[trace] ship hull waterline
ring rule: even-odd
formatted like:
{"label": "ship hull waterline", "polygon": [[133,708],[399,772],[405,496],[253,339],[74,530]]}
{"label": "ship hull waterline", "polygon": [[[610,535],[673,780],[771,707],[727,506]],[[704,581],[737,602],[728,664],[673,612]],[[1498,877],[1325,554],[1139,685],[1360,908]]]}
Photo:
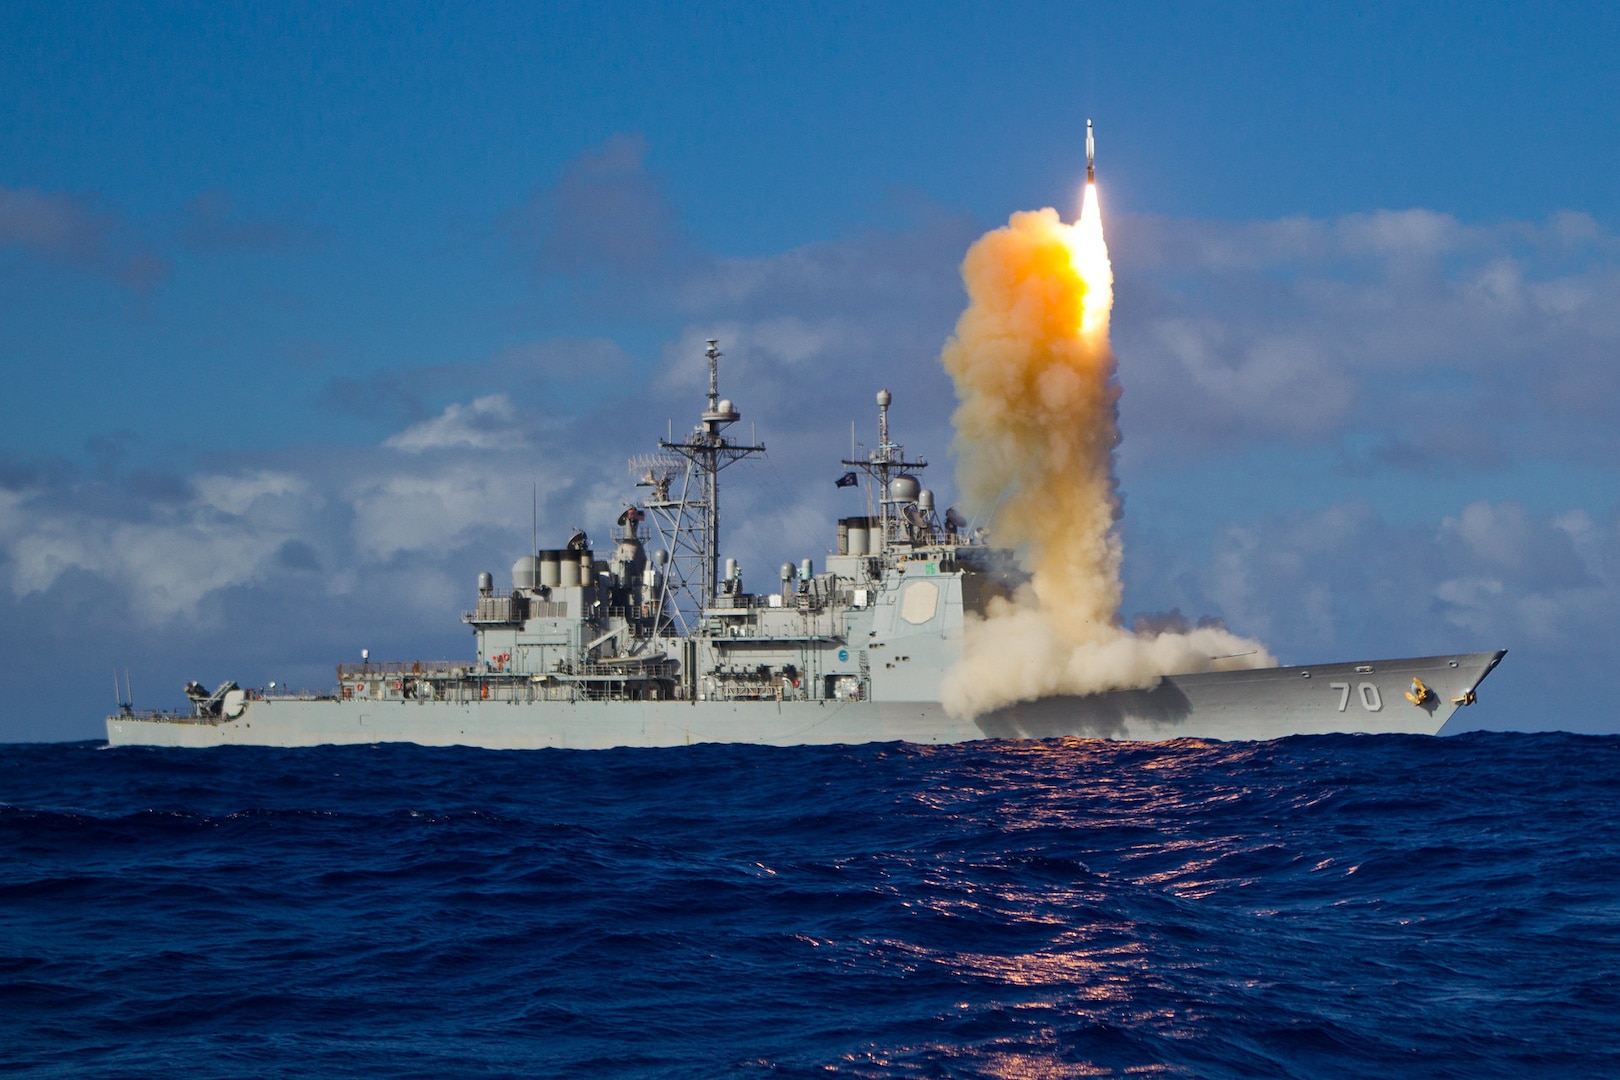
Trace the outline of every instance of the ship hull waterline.
{"label": "ship hull waterline", "polygon": [[[1087,738],[1153,742],[1185,738],[1212,740],[1266,740],[1301,734],[1354,733],[1436,734],[1506,653],[1486,653],[1167,676],[1153,689],[1033,700],[970,719],[951,717],[938,702],[810,701],[441,701],[272,697],[247,701],[240,715],[230,719],[116,714],[106,720],[109,745],[204,747],[231,745],[287,747],[393,742],[495,749],[665,747],[705,742],[789,746],[903,741],[937,745],[989,739]],[[1415,678],[1429,691],[1419,703],[1407,696]]]}

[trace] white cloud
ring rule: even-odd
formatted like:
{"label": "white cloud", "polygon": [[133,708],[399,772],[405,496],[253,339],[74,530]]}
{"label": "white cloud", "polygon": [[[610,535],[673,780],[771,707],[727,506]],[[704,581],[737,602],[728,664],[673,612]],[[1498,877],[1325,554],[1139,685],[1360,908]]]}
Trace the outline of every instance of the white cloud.
{"label": "white cloud", "polygon": [[1386,258],[1427,260],[1457,251],[1472,237],[1472,233],[1449,215],[1423,209],[1348,215],[1332,225],[1330,231],[1342,251],[1350,255],[1370,254]]}
{"label": "white cloud", "polygon": [[475,399],[470,404],[450,403],[439,416],[419,423],[389,438],[383,445],[412,453],[453,448],[488,449],[512,448],[523,443],[517,424],[516,412],[506,394],[493,394]]}
{"label": "white cloud", "polygon": [[[65,491],[0,492],[0,570],[13,597],[20,599],[49,592],[68,575],[81,571],[99,580],[109,606],[124,607],[142,624],[211,623],[219,617],[215,597],[230,588],[304,589],[312,576],[328,594],[354,591],[369,572],[404,555],[428,560],[390,587],[443,601],[450,587],[439,562],[483,535],[527,531],[534,469],[506,448],[497,454],[446,434],[450,423],[436,429],[439,439],[419,438],[404,469],[397,455],[364,450],[328,453],[294,467],[284,464],[229,473],[207,471],[189,479],[190,500],[134,508],[104,483],[82,482]],[[538,473],[540,498],[568,485],[573,477],[563,453]],[[484,399],[447,410],[444,417],[511,416],[508,404]]]}
{"label": "white cloud", "polygon": [[1620,636],[1620,518],[1599,524],[1585,511],[1539,516],[1516,504],[1477,502],[1430,525],[1396,526],[1360,504],[1345,504],[1307,515],[1287,515],[1224,529],[1207,555],[1142,559],[1153,570],[1151,579],[1136,583],[1139,590],[1185,609],[1221,615],[1236,632],[1259,636],[1294,660],[1324,656],[1341,643],[1360,649],[1447,651],[1506,643],[1579,651]]}
{"label": "white cloud", "polygon": [[[1488,440],[1501,455],[1620,458],[1620,242],[1580,215],[1560,215],[1543,224],[1466,225],[1444,214],[1417,210],[1356,215],[1329,221],[1222,223],[1133,218],[1120,223],[1114,248],[1119,304],[1114,321],[1128,439],[1137,453],[1181,456],[1200,449],[1348,440],[1385,448],[1407,467],[1480,461],[1479,443]],[[1478,437],[1458,438],[1449,417],[1461,417]]]}
{"label": "white cloud", "polygon": [[309,489],[308,483],[301,478],[283,471],[260,470],[242,475],[205,475],[193,478],[190,484],[197,495],[196,505],[210,507],[232,516],[245,514],[261,499],[269,497],[305,495]]}
{"label": "white cloud", "polygon": [[[353,508],[353,539],[360,554],[373,560],[387,560],[402,552],[443,553],[457,546],[479,530],[527,525],[531,512],[532,480],[517,473],[508,460],[487,464],[461,463],[359,479],[347,497]],[[547,473],[542,496],[567,481],[567,476]]]}
{"label": "white cloud", "polygon": [[12,591],[18,598],[50,589],[62,575],[78,569],[94,573],[108,583],[110,602],[127,598],[132,608],[150,622],[161,623],[180,617],[210,621],[201,604],[207,596],[220,588],[260,581],[269,572],[275,551],[287,536],[243,522],[213,523],[194,520],[183,524],[111,524],[81,515],[39,519],[35,527],[13,540],[8,549]]}
{"label": "white cloud", "polygon": [[4,564],[13,596],[23,597],[48,591],[66,574],[82,570],[104,580],[112,603],[128,602],[147,621],[160,623],[177,618],[208,618],[201,601],[219,588],[264,580],[282,543],[297,535],[299,510],[252,514],[266,500],[306,497],[310,486],[299,477],[282,471],[260,470],[239,474],[205,474],[192,479],[193,500],[179,507],[165,507],[145,520],[122,519],[51,501],[48,492],[8,493],[0,501],[0,536],[4,541]]}

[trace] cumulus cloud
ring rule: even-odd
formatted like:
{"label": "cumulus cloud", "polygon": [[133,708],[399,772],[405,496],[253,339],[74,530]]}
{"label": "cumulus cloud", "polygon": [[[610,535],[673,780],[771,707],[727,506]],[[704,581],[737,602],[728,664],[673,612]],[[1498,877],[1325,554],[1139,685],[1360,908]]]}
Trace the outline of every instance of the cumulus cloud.
{"label": "cumulus cloud", "polygon": [[1227,527],[1216,535],[1207,550],[1170,556],[1156,551],[1146,560],[1152,580],[1138,583],[1148,591],[1191,610],[1220,610],[1235,627],[1265,636],[1292,661],[1322,660],[1343,649],[1370,655],[1383,651],[1447,652],[1504,645],[1581,653],[1620,634],[1620,517],[1598,518],[1584,508],[1536,515],[1518,503],[1477,501],[1431,522],[1402,525],[1390,522],[1365,504],[1340,504],[1306,515],[1289,515]]}
{"label": "cumulus cloud", "polygon": [[[130,497],[127,478],[71,478],[0,491],[0,579],[16,601],[50,593],[80,576],[97,582],[102,604],[140,626],[213,625],[220,617],[222,594],[247,587],[306,589],[287,574],[312,575],[319,589],[332,596],[353,593],[368,576],[388,573],[404,559],[416,561],[407,580],[415,593],[444,599],[448,570],[463,569],[468,555],[494,547],[502,558],[517,549],[515,536],[527,537],[532,498],[550,515],[549,498],[576,480],[565,454],[555,455],[549,467],[539,471],[506,441],[455,436],[447,424],[433,438],[415,428],[406,431],[408,451],[387,448],[289,457],[275,467],[196,472],[163,498]],[[493,411],[505,416],[511,409],[476,401],[445,410],[451,419]]]}
{"label": "cumulus cloud", "polygon": [[269,470],[257,470],[246,473],[231,475],[205,475],[193,478],[189,486],[196,492],[197,506],[216,510],[231,516],[240,516],[262,500],[270,497],[302,495],[309,489],[308,483],[296,475],[281,471]]}
{"label": "cumulus cloud", "polygon": [[[464,462],[363,478],[348,495],[353,509],[353,540],[361,556],[384,561],[402,552],[441,553],[455,549],[472,535],[497,529],[512,529],[527,522],[537,482],[511,469],[497,469]],[[546,495],[557,486],[557,478],[551,476]]]}
{"label": "cumulus cloud", "polygon": [[1148,218],[1125,219],[1115,231],[1114,251],[1121,301],[1115,322],[1128,444],[1132,453],[1160,455],[1278,443],[1329,445],[1354,439],[1368,458],[1403,468],[1486,463],[1529,454],[1615,458],[1620,446],[1620,241],[1581,215],[1560,214],[1545,222],[1469,225],[1434,211],[1410,210],[1278,222],[1214,223]]}
{"label": "cumulus cloud", "polygon": [[519,441],[516,431],[516,413],[509,399],[502,393],[478,398],[467,404],[452,403],[438,416],[415,425],[387,439],[384,445],[396,449],[417,453],[432,449],[456,448],[493,449]]}
{"label": "cumulus cloud", "polygon": [[305,496],[308,487],[295,477],[261,472],[244,475],[202,475],[191,480],[196,497],[179,506],[161,504],[144,520],[113,519],[84,505],[53,503],[42,493],[10,493],[0,504],[0,537],[5,537],[4,566],[12,594],[18,598],[48,591],[65,575],[79,570],[97,576],[104,584],[109,600],[136,611],[144,622],[159,624],[179,618],[208,618],[202,602],[217,589],[262,580],[279,548],[297,532],[302,514],[281,509],[254,513],[279,497]]}

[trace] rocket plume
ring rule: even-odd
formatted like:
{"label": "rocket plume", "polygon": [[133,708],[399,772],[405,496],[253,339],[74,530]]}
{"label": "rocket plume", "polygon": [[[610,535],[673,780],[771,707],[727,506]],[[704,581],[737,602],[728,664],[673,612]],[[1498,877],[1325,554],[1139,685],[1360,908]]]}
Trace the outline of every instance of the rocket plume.
{"label": "rocket plume", "polygon": [[941,685],[944,704],[955,715],[976,715],[1023,699],[1153,686],[1161,675],[1235,667],[1275,666],[1265,648],[1214,625],[1167,633],[1134,633],[1120,626],[1122,543],[1116,527],[1121,511],[1113,465],[1118,436],[1118,388],[1109,336],[1113,281],[1094,183],[1086,184],[1080,221],[1066,226],[1053,209],[1019,213],[972,245],[961,268],[970,301],[941,357],[960,401],[953,418],[959,482],[967,506],[990,519],[995,543],[1016,549],[1032,580],[1009,599],[992,599],[983,618],[968,619],[961,658]]}

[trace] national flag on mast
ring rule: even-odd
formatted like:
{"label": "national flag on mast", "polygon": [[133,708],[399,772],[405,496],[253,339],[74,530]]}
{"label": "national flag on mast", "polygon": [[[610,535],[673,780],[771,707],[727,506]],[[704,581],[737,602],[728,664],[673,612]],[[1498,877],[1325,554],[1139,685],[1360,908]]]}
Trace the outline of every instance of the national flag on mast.
{"label": "national flag on mast", "polygon": [[841,488],[858,485],[858,478],[857,473],[853,471],[849,471],[844,474],[835,481],[836,487]]}

